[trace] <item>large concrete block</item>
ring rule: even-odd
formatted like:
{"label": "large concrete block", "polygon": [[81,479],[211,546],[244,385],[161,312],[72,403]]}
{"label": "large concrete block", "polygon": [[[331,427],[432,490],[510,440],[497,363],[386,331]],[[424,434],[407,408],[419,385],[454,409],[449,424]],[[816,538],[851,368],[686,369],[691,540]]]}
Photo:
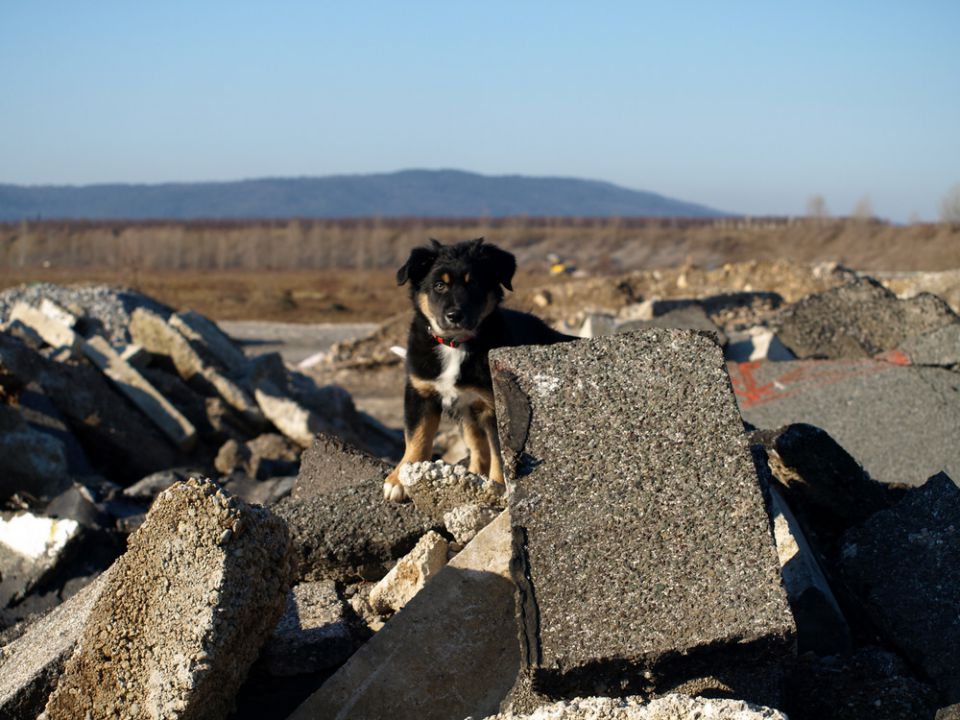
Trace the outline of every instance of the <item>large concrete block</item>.
{"label": "large concrete block", "polygon": [[920,488],[914,489],[895,507],[877,513],[860,526],[845,533],[840,559],[842,574],[851,591],[860,599],[867,613],[890,643],[902,652],[911,663],[923,670],[950,703],[960,702],[960,571],[960,488],[941,472]]}
{"label": "large concrete block", "polygon": [[514,620],[514,591],[510,576],[511,537],[509,517],[504,513],[485,529],[414,597],[332,677],[291,715],[289,720],[319,720],[327,718],[349,718],[353,720],[444,720],[494,714],[518,674],[519,658]]}
{"label": "large concrete block", "polygon": [[759,428],[775,429],[792,423],[807,423],[823,429],[860,463],[872,479],[888,483],[922,484],[931,475],[944,469],[954,478],[960,477],[960,445],[957,441],[957,429],[960,425],[960,374],[942,368],[903,366],[875,360],[810,360],[777,363],[765,362],[729,363],[729,370],[737,400],[744,420]]}
{"label": "large concrete block", "polygon": [[893,293],[871,278],[859,278],[849,284],[807,297],[784,310],[777,322],[777,337],[799,358],[867,358],[896,348],[909,338],[959,321],[948,304],[939,297],[925,293],[906,300],[900,300]]}
{"label": "large concrete block", "polygon": [[237,690],[283,612],[292,574],[288,535],[282,522],[268,511],[231,499],[209,481],[190,480],[167,489],[158,497],[142,526],[130,537],[128,550],[117,562],[91,612],[78,645],[47,704],[44,720],[72,720],[85,717],[225,718]]}
{"label": "large concrete block", "polygon": [[498,417],[509,481],[518,486],[511,502],[518,557],[514,577],[520,587],[521,642],[537,691],[556,698],[595,692],[599,686],[656,693],[701,677],[731,678],[733,693],[751,700],[750,678],[732,681],[732,671],[752,665],[758,689],[793,650],[794,625],[781,582],[778,561],[755,469],[718,345],[702,333],[678,330],[652,330],[555,346],[502,349],[490,353]]}
{"label": "large concrete block", "polygon": [[0,720],[19,720],[23,718],[35,718],[42,710],[81,634],[94,604],[99,599],[110,572],[109,570],[95,581],[35,622],[17,639],[0,650]]}

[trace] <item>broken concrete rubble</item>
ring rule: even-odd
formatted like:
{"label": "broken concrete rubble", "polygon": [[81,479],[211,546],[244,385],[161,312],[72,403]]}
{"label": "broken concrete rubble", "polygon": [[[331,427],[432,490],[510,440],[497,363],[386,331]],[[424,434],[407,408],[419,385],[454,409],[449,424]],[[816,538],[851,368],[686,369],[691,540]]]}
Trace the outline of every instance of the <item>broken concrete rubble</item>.
{"label": "broken concrete rubble", "polygon": [[301,578],[308,580],[332,579],[350,581],[358,579],[380,580],[394,560],[409,552],[423,534],[432,529],[437,529],[437,524],[411,504],[384,503],[382,497],[382,479],[281,500],[273,510],[288,523],[297,555]]}
{"label": "broken concrete rubble", "polygon": [[30,387],[38,387],[60,413],[84,448],[87,455],[102,474],[128,483],[154,471],[178,465],[179,454],[164,436],[121,396],[114,390],[100,372],[84,363],[56,362],[46,358],[10,336],[0,333],[0,386],[4,386],[9,394],[16,396]]}
{"label": "broken concrete rubble", "polygon": [[826,578],[796,519],[778,490],[772,486],[768,488],[774,535],[784,585],[797,627],[797,653],[812,652],[822,656],[849,652],[852,644],[849,627]]}
{"label": "broken concrete rubble", "polygon": [[714,720],[787,720],[787,716],[775,709],[749,704],[738,700],[691,697],[675,693],[651,700],[638,696],[618,698],[602,697],[583,697],[543,706],[528,714],[515,714],[510,711],[486,718],[485,720],[679,720],[699,718]]}
{"label": "broken concrete rubble", "polygon": [[956,651],[960,644],[960,627],[957,610],[960,605],[960,490],[947,475],[940,473],[919,488],[913,489],[893,508],[879,512],[844,535],[840,561],[843,577],[851,591],[860,598],[868,615],[891,644],[932,680],[948,703],[960,703],[960,659]]}
{"label": "broken concrete rubble", "polygon": [[352,654],[362,639],[356,624],[349,620],[344,602],[339,598],[334,581],[323,581],[312,583],[303,583],[294,587],[288,596],[285,612],[263,649],[259,661],[270,675],[278,677],[308,674],[339,666]]}
{"label": "broken concrete rubble", "polygon": [[299,467],[300,448],[295,446],[283,436],[275,433],[265,433],[241,444],[235,440],[228,440],[220,449],[214,464],[220,474],[227,475],[238,471],[260,480],[276,477],[296,475]]}
{"label": "broken concrete rubble", "polygon": [[134,404],[168,437],[181,449],[188,450],[195,444],[197,435],[194,426],[159,392],[132,366],[124,361],[102,337],[94,336],[80,344],[82,353],[114,383],[117,388]]}
{"label": "broken concrete rubble", "polygon": [[913,365],[930,365],[946,367],[957,367],[960,363],[960,322],[940,327],[925,333],[908,338],[893,352],[901,352]]}
{"label": "broken concrete rubble", "polygon": [[485,477],[470,472],[463,465],[451,465],[441,461],[425,461],[403,465],[400,470],[400,481],[408,496],[420,510],[439,523],[443,523],[446,513],[464,506],[473,506],[496,509],[497,513],[505,507],[505,486]]}
{"label": "broken concrete rubble", "polygon": [[960,426],[960,403],[952,401],[960,390],[960,374],[941,368],[902,366],[875,360],[809,360],[788,362],[729,363],[729,372],[743,419],[755,427],[772,429],[793,423],[806,423],[823,429],[864,467],[871,478],[885,483],[919,485],[934,473],[944,470],[953,477],[960,477],[960,443],[956,442],[956,428]]}
{"label": "broken concrete rubble", "polygon": [[288,537],[282,523],[268,512],[229,498],[208,481],[194,480],[170,488],[159,496],[145,522],[130,538],[129,551],[118,560],[90,614],[77,648],[47,703],[43,718],[51,720],[118,715],[205,718],[224,718],[251,663],[282,613],[292,573]]}
{"label": "broken concrete rubble", "polygon": [[[5,500],[16,492],[25,492],[35,497],[49,497],[69,486],[69,473],[64,445],[54,436],[34,430],[21,421],[21,426],[16,429],[0,429],[0,501]],[[14,414],[13,410],[0,405],[0,414]]]}
{"label": "broken concrete rubble", "polygon": [[221,331],[217,325],[202,315],[194,311],[188,310],[172,314],[169,321],[170,326],[180,332],[188,341],[200,345],[220,363],[228,372],[239,374],[244,372],[248,364],[248,360],[225,333]]}
{"label": "broken concrete rubble", "polygon": [[389,464],[345,442],[336,436],[323,433],[319,433],[311,446],[302,454],[300,470],[292,494],[296,500],[349,486],[381,480],[392,469]]}
{"label": "broken concrete rubble", "polygon": [[131,315],[129,330],[134,341],[153,353],[169,356],[183,380],[197,379],[207,383],[231,406],[237,410],[249,423],[262,424],[263,416],[257,405],[246,391],[229,378],[198,350],[196,344],[191,342],[160,315],[145,308],[138,308]]}
{"label": "broken concrete rubble", "polygon": [[511,532],[508,514],[503,512],[417,594],[331,678],[293,713],[288,720],[311,720],[329,717],[348,717],[354,720],[376,720],[387,717],[397,720],[443,720],[493,714],[513,683],[520,662],[514,618],[513,584],[510,579]]}
{"label": "broken concrete rubble", "polygon": [[960,321],[957,316],[940,297],[924,293],[903,301],[872,278],[861,277],[848,284],[810,296],[784,309],[776,323],[777,336],[800,359],[819,358],[826,359],[867,358],[896,348],[909,338]]}
{"label": "broken concrete rubble", "polygon": [[757,430],[751,434],[751,441],[765,447],[769,468],[789,506],[797,515],[807,536],[826,554],[832,555],[835,543],[843,532],[865,520],[877,511],[889,508],[902,498],[903,490],[872,480],[859,463],[823,429],[807,424],[799,423],[772,430]]}
{"label": "broken concrete rubble", "polygon": [[[510,504],[517,554],[513,576],[519,587],[518,619],[525,665],[531,668],[536,691],[555,698],[592,693],[598,686],[657,693],[706,676],[727,680],[727,691],[747,700],[771,699],[781,662],[792,654],[794,629],[753,461],[743,438],[741,421],[731,394],[720,349],[713,340],[691,331],[652,330],[554,346],[501,349],[491,353],[491,368],[508,480],[518,485]],[[753,667],[745,677],[731,677],[732,667]]]}
{"label": "broken concrete rubble", "polygon": [[18,720],[22,718],[35,718],[42,710],[81,634],[91,610],[100,596],[110,574],[109,570],[95,581],[30,626],[18,639],[0,649],[0,720]]}
{"label": "broken concrete rubble", "polygon": [[397,612],[433,578],[447,562],[448,546],[447,540],[433,530],[422,537],[408,554],[398,560],[396,564],[372,589],[369,596],[369,603],[373,610],[381,614]]}
{"label": "broken concrete rubble", "polygon": [[935,690],[916,678],[905,662],[892,653],[875,646],[866,646],[850,654],[822,657],[807,653],[793,661],[786,676],[783,710],[789,715],[790,720],[824,720],[828,718],[838,720],[897,720],[931,718],[938,705]]}
{"label": "broken concrete rubble", "polygon": [[70,353],[75,356],[79,354],[82,340],[70,327],[57,320],[50,317],[39,310],[24,303],[18,303],[13,308],[10,316],[12,321],[18,321],[29,327],[41,337],[47,345],[55,349],[65,348]]}

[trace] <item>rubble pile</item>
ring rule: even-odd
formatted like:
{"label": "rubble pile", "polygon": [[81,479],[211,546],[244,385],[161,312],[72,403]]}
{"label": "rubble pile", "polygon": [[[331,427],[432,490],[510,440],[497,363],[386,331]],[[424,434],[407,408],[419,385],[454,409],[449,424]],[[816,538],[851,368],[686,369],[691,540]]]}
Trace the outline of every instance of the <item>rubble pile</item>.
{"label": "rubble pile", "polygon": [[269,505],[290,493],[302,454],[319,432],[390,458],[400,449],[398,434],[356,410],[349,394],[337,386],[318,387],[309,377],[292,370],[275,354],[250,359],[211,321],[192,311],[176,312],[139,293],[100,287],[63,287],[39,284],[0,292],[0,500],[7,511],[0,524],[27,543],[48,533],[41,524],[74,525],[61,544],[35,557],[17,551],[17,541],[0,543],[0,629],[61,602],[110,564],[122,550],[128,533],[138,526],[158,492],[192,475],[215,477],[231,494]]}
{"label": "rubble pile", "polygon": [[[948,718],[959,708],[960,524],[960,317],[934,296],[899,298],[869,279],[834,267],[822,291],[797,302],[747,289],[710,298],[639,298],[586,318],[578,343],[498,349],[490,356],[507,487],[438,460],[407,465],[399,473],[411,502],[385,503],[380,489],[398,445],[396,434],[356,411],[349,393],[291,370],[274,354],[249,360],[212,322],[192,312],[174,312],[134,293],[35,288],[0,295],[0,572],[4,627],[0,636],[0,717],[342,718],[571,718]],[[362,363],[363,344],[338,351],[361,372],[395,372],[384,362]]]}

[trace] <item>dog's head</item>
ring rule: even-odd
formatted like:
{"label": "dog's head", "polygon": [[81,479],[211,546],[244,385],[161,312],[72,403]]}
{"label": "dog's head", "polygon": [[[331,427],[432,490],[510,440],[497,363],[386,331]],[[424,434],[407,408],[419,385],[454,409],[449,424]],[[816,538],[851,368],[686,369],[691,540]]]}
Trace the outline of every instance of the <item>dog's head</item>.
{"label": "dog's head", "polygon": [[431,238],[429,246],[413,248],[408,261],[397,271],[397,283],[402,285],[409,281],[411,296],[415,305],[427,318],[435,334],[463,341],[473,336],[481,323],[496,307],[503,297],[503,288],[512,290],[511,282],[516,269],[516,260],[512,254],[495,246],[484,243],[483,238],[446,246]]}

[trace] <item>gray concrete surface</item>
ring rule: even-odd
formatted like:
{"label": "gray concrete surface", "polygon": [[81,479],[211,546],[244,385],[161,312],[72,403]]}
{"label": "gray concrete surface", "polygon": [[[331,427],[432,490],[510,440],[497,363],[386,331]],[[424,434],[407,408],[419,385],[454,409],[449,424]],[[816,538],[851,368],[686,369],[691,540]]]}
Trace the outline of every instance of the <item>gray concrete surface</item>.
{"label": "gray concrete surface", "polygon": [[773,429],[793,423],[808,423],[823,429],[860,463],[873,479],[888,483],[920,484],[942,469],[955,479],[960,477],[960,374],[942,368],[901,366],[874,360],[809,361],[730,363],[728,367],[739,406],[744,419],[756,427]]}
{"label": "gray concrete surface", "polygon": [[551,346],[502,349],[490,354],[508,481],[518,486],[510,504],[518,556],[514,578],[520,588],[521,642],[538,690],[553,698],[595,693],[597,687],[616,687],[618,692],[665,692],[691,679],[710,677],[725,680],[739,697],[758,702],[756,691],[731,673],[753,663],[750,681],[757,680],[792,652],[794,630],[758,479],[728,382],[720,347],[703,333],[658,329]]}

